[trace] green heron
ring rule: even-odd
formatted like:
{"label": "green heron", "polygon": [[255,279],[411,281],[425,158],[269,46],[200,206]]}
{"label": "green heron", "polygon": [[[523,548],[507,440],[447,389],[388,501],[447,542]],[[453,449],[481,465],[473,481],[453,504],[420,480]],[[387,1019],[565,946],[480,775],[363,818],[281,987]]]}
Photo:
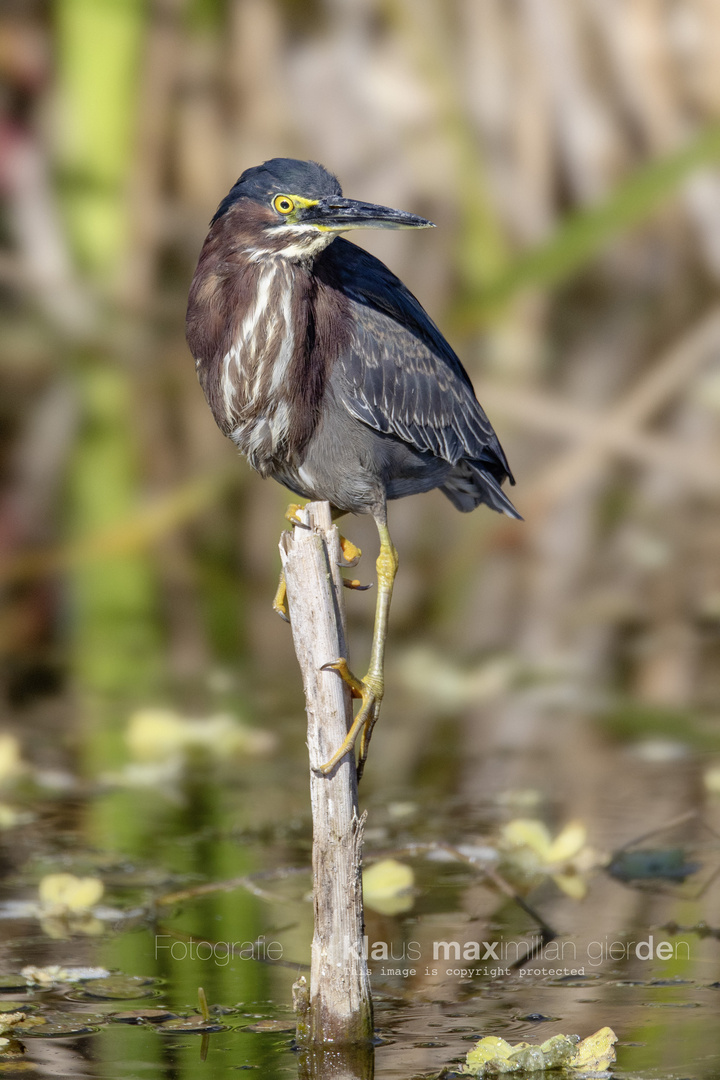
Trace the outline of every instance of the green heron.
{"label": "green heron", "polygon": [[335,513],[372,513],[379,533],[376,616],[368,675],[355,679],[342,657],[325,666],[338,672],[362,703],[346,739],[322,770],[329,773],[361,736],[358,769],[361,773],[384,691],[384,656],[389,610],[398,560],[387,526],[387,501],[438,488],[464,513],[483,503],[514,518],[520,517],[500,486],[507,479],[514,483],[506,457],[457,356],[414,296],[383,263],[339,235],[356,228],[426,228],[433,224],[415,214],[344,198],[338,180],[317,163],[279,157],[244,172],[220,204],[203,247],[189,294],[187,334],[200,382],[217,424],[262,476],[270,476],[303,498],[329,501]]}

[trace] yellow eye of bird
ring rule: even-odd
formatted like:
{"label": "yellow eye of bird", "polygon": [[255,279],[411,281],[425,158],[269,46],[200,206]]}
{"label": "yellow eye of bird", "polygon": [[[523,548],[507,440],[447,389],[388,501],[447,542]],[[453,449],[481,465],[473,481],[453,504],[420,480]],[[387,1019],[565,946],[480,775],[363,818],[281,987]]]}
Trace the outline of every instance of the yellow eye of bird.
{"label": "yellow eye of bird", "polygon": [[277,211],[282,214],[289,214],[294,208],[294,201],[285,195],[277,195],[273,201],[273,205],[276,210]]}

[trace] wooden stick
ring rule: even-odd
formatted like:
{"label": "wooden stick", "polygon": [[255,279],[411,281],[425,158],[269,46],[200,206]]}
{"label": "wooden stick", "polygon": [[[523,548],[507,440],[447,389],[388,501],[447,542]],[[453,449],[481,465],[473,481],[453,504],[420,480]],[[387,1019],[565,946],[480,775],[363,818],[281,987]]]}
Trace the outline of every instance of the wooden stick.
{"label": "wooden stick", "polygon": [[364,954],[361,861],[364,816],[359,816],[355,756],[349,751],[328,777],[316,772],[342,743],[352,720],[352,701],[347,686],[334,671],[321,671],[322,665],[347,655],[339,534],[332,522],[329,503],[310,503],[297,514],[310,528],[296,527],[282,536],[280,550],[285,576],[294,644],[302,674],[307,706],[313,836],[314,925],[309,1002],[298,1019],[298,1038],[308,1046],[372,1044],[373,1019],[367,962]]}

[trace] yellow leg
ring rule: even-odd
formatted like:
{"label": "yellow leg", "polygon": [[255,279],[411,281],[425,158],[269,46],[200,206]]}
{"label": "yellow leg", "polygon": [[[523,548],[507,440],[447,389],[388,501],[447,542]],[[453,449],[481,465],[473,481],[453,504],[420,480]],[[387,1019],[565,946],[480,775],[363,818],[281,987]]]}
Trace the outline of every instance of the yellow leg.
{"label": "yellow leg", "polygon": [[362,733],[358,774],[361,775],[367,755],[372,730],[377,720],[384,692],[384,660],[390,607],[394,582],[398,566],[398,557],[385,523],[377,522],[380,539],[380,550],[377,562],[377,592],[376,612],[370,663],[367,675],[361,681],[350,673],[347,663],[344,658],[323,666],[327,669],[335,670],[349,686],[354,696],[361,699],[360,709],[343,743],[329,761],[319,768],[326,776],[344,756],[351,750]]}
{"label": "yellow leg", "polygon": [[287,591],[284,570],[281,570],[277,589],[272,604],[273,610],[286,622],[290,622],[287,605]]}
{"label": "yellow leg", "polygon": [[[290,621],[288,612],[286,583],[283,570],[281,571],[278,586],[273,601],[273,610],[286,622]],[[361,549],[351,541],[340,535],[340,542],[343,567],[355,567],[362,554]],[[303,504],[290,503],[288,506],[284,516],[294,527],[308,528],[298,517],[298,511],[303,508]],[[362,591],[371,586],[364,586],[356,579],[342,581],[345,587]]]}
{"label": "yellow leg", "polygon": [[368,754],[370,741],[375,724],[379,716],[379,712],[380,702],[377,702],[372,710],[364,722],[360,739],[358,762],[357,763],[357,780],[359,781],[363,775],[364,769]]}

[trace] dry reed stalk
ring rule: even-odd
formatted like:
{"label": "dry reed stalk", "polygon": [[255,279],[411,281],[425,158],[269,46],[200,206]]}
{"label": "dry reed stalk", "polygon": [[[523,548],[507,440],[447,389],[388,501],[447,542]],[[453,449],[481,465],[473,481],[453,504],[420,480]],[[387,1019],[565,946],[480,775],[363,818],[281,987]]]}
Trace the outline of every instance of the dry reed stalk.
{"label": "dry reed stalk", "polygon": [[554,439],[569,440],[582,445],[592,438],[607,452],[631,462],[660,468],[695,491],[711,494],[720,494],[720,461],[712,452],[701,455],[687,447],[681,439],[657,436],[632,428],[623,429],[608,425],[606,413],[577,406],[574,402],[552,396],[536,389],[508,388],[495,382],[476,382],[476,389],[479,397],[492,415],[506,417],[530,431],[548,435]]}
{"label": "dry reed stalk", "polygon": [[606,458],[609,443],[634,433],[650,419],[690,382],[700,368],[710,360],[720,338],[720,309],[716,308],[669,350],[606,416],[602,428],[590,428],[583,444],[559,458],[534,485],[530,498],[536,512],[547,512],[560,500],[566,498],[590,478]]}
{"label": "dry reed stalk", "polygon": [[307,707],[313,835],[313,879],[314,923],[309,1000],[298,1016],[298,1039],[308,1046],[372,1044],[373,1019],[368,970],[364,953],[361,860],[364,819],[359,813],[354,753],[349,751],[329,776],[318,771],[343,741],[352,721],[352,703],[348,689],[334,671],[322,671],[323,665],[347,654],[339,537],[327,503],[309,503],[298,515],[305,526],[283,534],[280,549],[286,581],[294,644],[303,679]]}
{"label": "dry reed stalk", "polygon": [[181,71],[181,28],[188,0],[155,0],[153,14],[147,29],[140,85],[143,108],[138,111],[136,147],[133,157],[128,201],[131,217],[128,230],[129,242],[122,278],[122,293],[132,304],[143,305],[152,295],[167,224],[163,208],[163,185],[172,105]]}

